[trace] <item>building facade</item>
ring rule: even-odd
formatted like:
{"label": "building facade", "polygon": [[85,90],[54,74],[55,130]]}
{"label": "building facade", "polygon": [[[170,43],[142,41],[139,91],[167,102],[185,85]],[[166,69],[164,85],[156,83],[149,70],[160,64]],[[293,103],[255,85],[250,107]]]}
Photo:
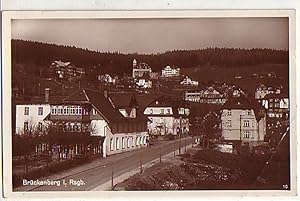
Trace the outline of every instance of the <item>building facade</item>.
{"label": "building facade", "polygon": [[166,67],[162,69],[162,71],[161,76],[164,77],[176,77],[180,76],[180,68],[173,68],[170,66],[166,66]]}
{"label": "building facade", "polygon": [[41,130],[45,125],[45,121],[46,117],[50,114],[50,104],[45,102],[40,102],[42,103],[29,104],[31,103],[25,104],[20,104],[16,105],[16,126],[15,130],[16,134],[22,134],[25,132],[31,132]]}
{"label": "building facade", "polygon": [[70,135],[73,133],[82,132],[87,132],[92,136],[97,136],[102,137],[103,141],[99,144],[103,158],[110,155],[127,151],[147,146],[147,141],[148,137],[147,130],[147,120],[135,113],[136,108],[127,108],[128,115],[123,112],[119,109],[115,108],[113,103],[106,93],[103,94],[92,90],[83,89],[69,97],[65,98],[62,104],[51,105],[51,112],[50,119],[56,127],[60,128],[61,132]]}
{"label": "building facade", "polygon": [[213,104],[217,104],[221,105],[225,103],[227,99],[224,94],[222,94],[216,90],[211,86],[201,91],[186,91],[184,94],[184,99],[187,101],[203,103]]}
{"label": "building facade", "polygon": [[71,81],[71,80],[80,78],[84,76],[85,72],[86,71],[82,68],[77,67],[69,62],[57,61],[53,61],[50,66],[50,71],[54,77],[58,78],[58,79]]}
{"label": "building facade", "polygon": [[267,116],[270,118],[281,118],[288,119],[289,115],[289,100],[288,95],[282,94],[272,93],[274,94],[269,94],[265,95],[263,99],[260,100],[260,101],[262,105],[267,111]]}
{"label": "building facade", "polygon": [[263,99],[266,95],[271,94],[280,94],[281,92],[281,91],[280,87],[276,86],[267,86],[263,84],[261,84],[256,88],[255,95],[255,99],[259,100]]}
{"label": "building facade", "polygon": [[198,86],[199,84],[199,82],[197,81],[192,80],[189,76],[185,76],[184,78],[180,83],[181,85],[186,86]]}
{"label": "building facade", "polygon": [[143,76],[144,75],[148,75],[150,78],[150,75],[152,71],[151,67],[148,64],[144,63],[138,63],[136,59],[134,59],[132,63],[133,68],[132,71],[132,78],[138,78]]}
{"label": "building facade", "polygon": [[247,144],[251,147],[258,145],[263,144],[266,133],[266,114],[264,109],[259,104],[254,102],[250,102],[247,98],[243,97],[233,98],[228,100],[223,106],[221,112],[222,132],[222,136],[225,141],[234,142],[238,142],[242,143]]}
{"label": "building facade", "polygon": [[144,110],[144,114],[149,118],[148,127],[149,134],[154,135],[166,135],[173,134],[171,135],[186,134],[189,132],[189,118],[188,120],[189,113],[189,109],[186,105],[182,104],[175,104],[169,101],[164,100],[164,98],[160,97],[151,102]]}

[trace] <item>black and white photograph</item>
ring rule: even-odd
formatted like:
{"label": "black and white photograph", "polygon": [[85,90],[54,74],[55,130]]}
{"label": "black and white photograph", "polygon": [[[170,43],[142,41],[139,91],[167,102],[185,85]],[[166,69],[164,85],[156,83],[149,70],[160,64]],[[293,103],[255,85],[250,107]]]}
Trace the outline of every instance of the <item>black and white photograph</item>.
{"label": "black and white photograph", "polygon": [[10,101],[9,132],[5,136],[10,139],[8,152],[11,172],[6,179],[11,180],[11,192],[106,191],[209,191],[226,190],[242,192],[249,191],[268,191],[291,192],[294,184],[292,149],[296,134],[291,119],[295,105],[291,90],[296,81],[292,80],[291,43],[291,18],[287,15],[261,15],[247,16],[227,15],[205,16],[200,13],[196,16],[182,15],[152,15],[129,17],[125,15],[101,17],[52,17],[19,17],[10,19],[9,54],[9,72],[7,76]]}

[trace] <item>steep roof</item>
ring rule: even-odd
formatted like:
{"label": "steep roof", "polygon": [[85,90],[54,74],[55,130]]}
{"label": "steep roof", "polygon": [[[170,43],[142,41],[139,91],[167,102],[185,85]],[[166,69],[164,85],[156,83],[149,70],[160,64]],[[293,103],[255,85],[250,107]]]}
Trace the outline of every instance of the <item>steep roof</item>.
{"label": "steep roof", "polygon": [[171,101],[166,98],[167,97],[161,96],[157,98],[152,101],[147,107],[172,107],[172,105]]}
{"label": "steep roof", "polygon": [[249,110],[253,109],[257,120],[258,122],[265,114],[265,108],[257,102],[258,101],[252,98],[248,98],[242,95],[238,97],[232,97],[227,100],[223,106],[222,109],[234,109]]}
{"label": "steep roof", "polygon": [[104,97],[104,95],[100,92],[88,89],[83,89],[75,93],[64,99],[63,103],[74,103],[78,104],[82,103],[85,104],[87,103],[93,105],[97,110],[103,117],[104,118],[109,121],[114,120],[119,120],[124,118],[122,114],[115,108],[114,107],[108,98]]}

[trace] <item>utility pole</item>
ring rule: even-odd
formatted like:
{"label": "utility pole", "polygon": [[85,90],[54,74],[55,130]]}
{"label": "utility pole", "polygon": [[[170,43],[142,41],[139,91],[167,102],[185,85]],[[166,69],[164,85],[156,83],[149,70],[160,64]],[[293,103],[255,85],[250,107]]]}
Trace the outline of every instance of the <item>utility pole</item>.
{"label": "utility pole", "polygon": [[182,125],[182,118],[180,115],[180,124],[179,137],[179,155],[181,155],[181,139],[182,127],[181,129]]}

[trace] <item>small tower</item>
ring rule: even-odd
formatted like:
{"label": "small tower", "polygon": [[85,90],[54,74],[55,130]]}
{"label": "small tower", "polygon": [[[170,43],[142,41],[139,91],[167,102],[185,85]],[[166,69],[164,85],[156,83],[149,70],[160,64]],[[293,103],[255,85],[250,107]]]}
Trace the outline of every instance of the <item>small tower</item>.
{"label": "small tower", "polygon": [[132,63],[133,67],[132,72],[132,77],[135,78],[135,72],[136,70],[134,69],[137,69],[137,61],[135,58]]}
{"label": "small tower", "polygon": [[133,61],[133,68],[134,70],[137,66],[137,60],[135,58]]}

